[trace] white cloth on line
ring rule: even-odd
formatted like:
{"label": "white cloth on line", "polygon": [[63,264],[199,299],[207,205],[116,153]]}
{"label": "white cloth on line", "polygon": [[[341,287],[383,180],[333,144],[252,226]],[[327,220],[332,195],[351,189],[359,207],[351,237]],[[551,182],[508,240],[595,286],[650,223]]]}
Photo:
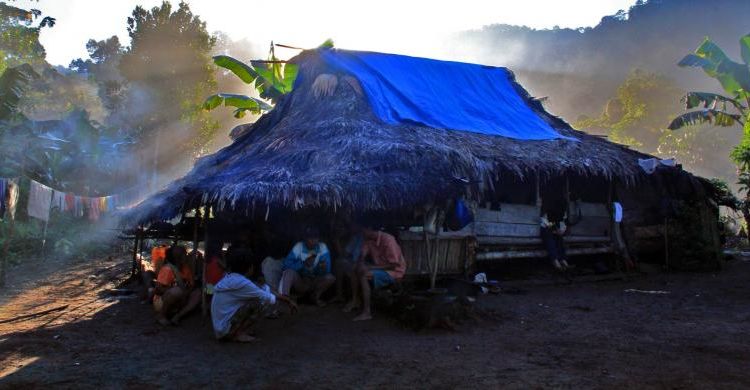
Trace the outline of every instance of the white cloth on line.
{"label": "white cloth on line", "polygon": [[27,211],[29,216],[45,221],[49,221],[50,208],[52,200],[53,190],[31,179],[30,191]]}
{"label": "white cloth on line", "polygon": [[16,178],[17,179],[8,179],[7,186],[6,212],[10,219],[10,220],[14,220],[15,218],[16,209],[18,204],[19,192],[19,187],[18,183],[20,179]]}
{"label": "white cloth on line", "polygon": [[623,210],[622,206],[619,202],[615,202],[613,203],[614,207],[614,219],[616,223],[618,223],[622,222],[623,214]]}
{"label": "white cloth on line", "polygon": [[675,167],[677,163],[675,158],[663,159],[652,158],[648,159],[638,159],[638,163],[641,168],[648,174],[652,174],[660,164],[669,167]]}

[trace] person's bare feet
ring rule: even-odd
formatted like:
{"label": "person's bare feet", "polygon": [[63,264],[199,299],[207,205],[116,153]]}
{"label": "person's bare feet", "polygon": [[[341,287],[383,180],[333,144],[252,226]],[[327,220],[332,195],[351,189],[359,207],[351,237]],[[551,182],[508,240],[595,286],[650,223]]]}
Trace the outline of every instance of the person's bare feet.
{"label": "person's bare feet", "polygon": [[353,321],[362,321],[371,320],[372,318],[371,314],[369,313],[363,313],[357,316],[358,317],[353,318]]}
{"label": "person's bare feet", "polygon": [[329,301],[329,303],[343,303],[345,302],[345,298],[341,295],[336,295],[334,298]]}
{"label": "person's bare feet", "polygon": [[236,335],[233,339],[233,341],[243,343],[249,343],[257,340],[257,338],[245,333],[241,333]]}
{"label": "person's bare feet", "polygon": [[315,301],[315,303],[318,307],[322,307],[321,308],[326,306],[326,302],[325,302],[319,298],[318,297]]}
{"label": "person's bare feet", "polygon": [[353,302],[349,302],[342,310],[343,312],[348,313],[358,308],[358,306],[357,304]]}
{"label": "person's bare feet", "polygon": [[181,319],[180,317],[176,315],[177,316],[172,317],[169,321],[170,324],[175,326],[179,326],[181,321]]}

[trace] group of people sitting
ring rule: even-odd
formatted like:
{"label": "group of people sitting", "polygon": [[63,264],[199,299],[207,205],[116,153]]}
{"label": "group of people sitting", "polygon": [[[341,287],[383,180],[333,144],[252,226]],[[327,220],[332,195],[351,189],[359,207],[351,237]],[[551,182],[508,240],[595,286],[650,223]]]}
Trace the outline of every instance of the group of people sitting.
{"label": "group of people sitting", "polygon": [[[195,250],[188,254],[184,247],[177,245],[152,251],[151,268],[143,271],[148,297],[153,303],[157,320],[162,325],[178,325],[182,318],[200,305],[203,289],[210,298],[210,310],[215,335],[218,339],[248,342],[254,339],[248,330],[259,318],[277,316],[277,302],[285,304],[293,314],[297,311],[297,300],[308,298],[313,303],[321,307],[334,302],[347,303],[342,309],[346,312],[358,311],[354,321],[368,320],[372,318],[371,301],[372,291],[394,284],[404,276],[406,265],[401,249],[394,236],[384,232],[352,224],[349,229],[345,246],[336,241],[335,262],[327,245],[321,241],[319,231],[312,227],[305,229],[303,240],[295,244],[284,259],[266,258],[260,273],[253,259],[252,250],[234,242],[224,254],[222,241],[207,245],[205,257]],[[325,302],[324,294],[335,285],[334,299]],[[348,278],[352,296],[346,297],[344,286]],[[205,268],[205,278],[197,276]]]}

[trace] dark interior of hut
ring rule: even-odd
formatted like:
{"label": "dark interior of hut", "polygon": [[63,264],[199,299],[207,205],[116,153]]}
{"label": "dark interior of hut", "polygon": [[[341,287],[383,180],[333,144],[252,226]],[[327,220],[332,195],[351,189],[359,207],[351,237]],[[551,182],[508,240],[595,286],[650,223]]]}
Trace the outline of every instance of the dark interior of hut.
{"label": "dark interior of hut", "polygon": [[[456,200],[413,208],[394,209],[361,213],[352,210],[312,208],[293,211],[281,208],[257,207],[245,213],[206,207],[184,213],[174,225],[165,222],[152,224],[148,229],[135,231],[143,243],[143,238],[202,243],[212,240],[228,245],[239,240],[248,240],[253,251],[253,261],[258,271],[265,257],[283,258],[308,226],[315,225],[335,257],[347,238],[347,226],[353,220],[382,230],[396,236],[403,248],[409,267],[410,280],[419,284],[435,279],[453,277],[469,277],[477,272],[485,272],[493,279],[510,279],[531,278],[554,273],[544,255],[527,249],[539,246],[537,221],[540,215],[539,209],[544,201],[557,198],[567,203],[572,232],[586,236],[601,235],[609,244],[615,235],[612,229],[613,202],[622,202],[624,209],[621,239],[629,257],[635,261],[673,268],[694,269],[713,265],[718,255],[713,253],[718,235],[715,222],[719,208],[702,200],[705,190],[700,182],[691,176],[667,172],[644,179],[660,191],[638,191],[638,185],[627,185],[601,177],[574,175],[554,175],[500,176],[482,192],[467,183],[465,203],[469,205],[476,223],[483,213],[522,212],[525,226],[535,225],[536,230],[524,233],[513,232],[508,240],[501,242],[503,250],[515,250],[521,256],[496,258],[492,261],[478,261],[483,254],[490,258],[500,243],[496,240],[484,245],[479,235],[507,235],[502,232],[477,233],[475,226],[469,227],[451,221],[451,210],[456,209]],[[605,251],[602,244],[572,240],[571,247],[578,251],[572,262],[578,274],[604,274],[618,272],[625,267],[622,251]],[[433,235],[426,232],[426,222],[432,209],[443,209]],[[581,209],[597,209],[599,214],[581,218]],[[592,222],[598,220],[598,232],[592,234]],[[471,193],[482,194],[479,200],[471,201]],[[142,249],[142,244],[136,244],[134,255]]]}

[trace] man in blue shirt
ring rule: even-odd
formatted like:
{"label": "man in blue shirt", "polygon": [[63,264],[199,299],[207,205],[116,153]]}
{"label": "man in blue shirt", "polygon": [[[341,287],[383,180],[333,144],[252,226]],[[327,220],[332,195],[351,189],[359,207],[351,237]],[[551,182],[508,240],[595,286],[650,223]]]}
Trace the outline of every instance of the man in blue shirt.
{"label": "man in blue shirt", "polygon": [[325,306],[324,302],[319,297],[335,282],[335,278],[331,271],[331,258],[327,245],[319,241],[319,232],[314,228],[306,228],[304,241],[297,242],[284,260],[282,277],[279,287],[280,295],[289,296],[292,291],[301,296],[312,293],[314,301],[318,306]]}

